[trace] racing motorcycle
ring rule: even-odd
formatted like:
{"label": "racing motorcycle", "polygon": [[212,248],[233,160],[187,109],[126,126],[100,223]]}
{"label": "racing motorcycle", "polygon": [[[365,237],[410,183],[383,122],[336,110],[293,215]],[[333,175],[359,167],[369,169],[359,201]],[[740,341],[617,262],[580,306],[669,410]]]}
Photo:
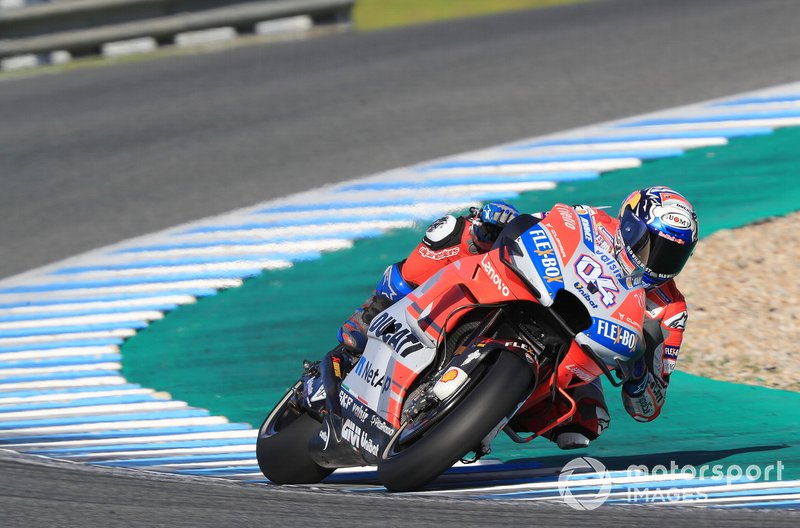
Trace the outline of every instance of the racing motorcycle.
{"label": "racing motorcycle", "polygon": [[[629,377],[628,367],[641,353],[644,295],[640,277],[624,275],[613,256],[611,235],[594,223],[591,210],[558,204],[542,220],[522,214],[505,228],[490,252],[456,260],[370,321],[364,354],[350,365],[304,362],[304,373],[262,423],[257,440],[257,458],[263,474],[276,484],[316,483],[340,467],[376,465],[379,480],[390,492],[420,489],[458,461],[475,461],[489,452],[492,440],[502,431],[519,443],[527,442],[570,420],[577,407],[570,390],[604,375],[617,387]],[[332,384],[325,368],[343,369],[341,382]],[[520,436],[519,415],[526,417],[528,437]]]}

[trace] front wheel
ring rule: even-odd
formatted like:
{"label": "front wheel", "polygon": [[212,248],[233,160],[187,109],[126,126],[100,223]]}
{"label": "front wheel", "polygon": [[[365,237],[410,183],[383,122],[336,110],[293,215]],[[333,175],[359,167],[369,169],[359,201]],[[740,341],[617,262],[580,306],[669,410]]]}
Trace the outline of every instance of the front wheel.
{"label": "front wheel", "polygon": [[256,453],[259,466],[263,474],[272,482],[278,484],[310,484],[320,482],[335,470],[318,466],[310,455],[308,448],[309,440],[320,431],[320,422],[305,412],[296,411],[291,403],[299,385],[299,381],[284,397],[266,419],[259,430],[256,446]]}
{"label": "front wheel", "polygon": [[[391,438],[381,455],[378,467],[378,476],[382,484],[391,491],[410,491],[418,489],[434,479],[479,445],[504,418],[508,416],[531,390],[534,382],[533,372],[523,360],[509,351],[501,351],[496,355],[494,363],[487,365],[482,377],[472,385],[468,382],[463,390],[454,396],[459,400],[450,405],[446,413],[436,412],[437,417],[427,425],[418,423],[427,419],[425,412],[405,423]],[[408,428],[417,429],[414,435],[403,435]]]}

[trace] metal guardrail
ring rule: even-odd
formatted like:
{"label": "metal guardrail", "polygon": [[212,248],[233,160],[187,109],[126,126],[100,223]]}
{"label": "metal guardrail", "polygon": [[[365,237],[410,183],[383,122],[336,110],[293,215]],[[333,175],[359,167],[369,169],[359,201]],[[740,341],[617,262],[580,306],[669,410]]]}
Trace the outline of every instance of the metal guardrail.
{"label": "metal guardrail", "polygon": [[154,38],[159,44],[170,44],[179,33],[231,26],[241,33],[250,33],[258,22],[302,15],[310,16],[315,24],[348,22],[355,0],[66,0],[19,8],[0,10],[0,58],[31,54],[43,54],[55,51],[66,51],[74,56],[98,54],[103,44],[146,37]]}

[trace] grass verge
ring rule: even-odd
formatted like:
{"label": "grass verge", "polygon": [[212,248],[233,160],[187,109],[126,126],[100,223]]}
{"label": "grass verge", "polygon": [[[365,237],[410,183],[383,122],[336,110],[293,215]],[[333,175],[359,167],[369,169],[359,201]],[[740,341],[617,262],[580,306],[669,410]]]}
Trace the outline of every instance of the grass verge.
{"label": "grass verge", "polygon": [[367,31],[392,27],[440,21],[449,19],[470,17],[517,10],[549,7],[572,3],[585,2],[590,0],[358,0],[353,13],[354,25],[357,30]]}

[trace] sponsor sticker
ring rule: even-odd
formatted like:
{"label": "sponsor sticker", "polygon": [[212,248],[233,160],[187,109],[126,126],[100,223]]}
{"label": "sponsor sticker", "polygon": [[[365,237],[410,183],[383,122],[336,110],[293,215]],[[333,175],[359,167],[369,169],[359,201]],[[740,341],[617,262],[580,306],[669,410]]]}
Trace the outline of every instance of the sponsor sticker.
{"label": "sponsor sticker", "polygon": [[675,360],[678,358],[679,352],[679,347],[668,346],[664,346],[664,356],[667,358]]}
{"label": "sponsor sticker", "polygon": [[400,356],[405,357],[425,347],[412,331],[389,314],[384,312],[376,317],[369,326],[369,330],[374,335],[383,341],[396,351]]}
{"label": "sponsor sticker", "polygon": [[349,419],[344,422],[342,429],[342,438],[355,447],[363,450],[375,456],[378,454],[378,445],[374,442],[366,431],[364,431]]}
{"label": "sponsor sticker", "polygon": [[498,290],[504,297],[508,297],[511,291],[494,268],[492,263],[487,254],[485,254],[481,262],[481,267],[487,275],[492,283],[496,286]]}
{"label": "sponsor sticker", "polygon": [[582,230],[584,243],[591,249],[589,250],[594,250],[594,233],[592,228],[591,221],[588,215],[579,214],[579,218],[581,223]]}
{"label": "sponsor sticker", "polygon": [[621,345],[629,354],[636,350],[639,340],[639,334],[628,329],[615,322],[604,319],[595,319],[594,329],[592,333],[595,340],[601,344],[612,350],[619,350]]}
{"label": "sponsor sticker", "polygon": [[687,229],[691,227],[692,223],[689,217],[682,213],[669,212],[662,215],[661,219],[666,225],[683,229]]}
{"label": "sponsor sticker", "polygon": [[424,246],[420,246],[418,250],[419,254],[424,258],[439,261],[450,257],[454,257],[458,255],[460,251],[460,247],[456,246],[456,247],[449,248],[438,251],[434,251]]}
{"label": "sponsor sticker", "polygon": [[343,390],[340,390],[339,395],[340,405],[343,410],[349,410],[354,400],[352,396],[348,393]]}
{"label": "sponsor sticker", "polygon": [[394,433],[394,429],[386,422],[376,415],[373,415],[370,422],[373,427],[381,432],[386,435],[391,435]]}
{"label": "sponsor sticker", "polygon": [[465,361],[463,361],[462,365],[466,366],[468,364],[477,359],[481,356],[481,352],[475,351],[474,351],[468,355]]}
{"label": "sponsor sticker", "polygon": [[553,246],[546,232],[540,228],[534,228],[528,232],[529,237],[525,237],[524,242],[534,264],[542,277],[546,283],[551,283],[555,282],[563,284],[563,274],[557,258],[556,258]]}
{"label": "sponsor sticker", "polygon": [[356,404],[353,407],[352,412],[355,417],[363,423],[366,419],[368,417],[369,413],[366,408],[360,405]]}
{"label": "sponsor sticker", "polygon": [[580,295],[585,299],[591,308],[597,309],[598,305],[593,301],[590,294],[584,287],[581,283],[576,281],[573,285],[573,287],[578,293]]}
{"label": "sponsor sticker", "polygon": [[440,378],[440,383],[447,383],[454,380],[458,377],[459,373],[459,369],[451,368]]}
{"label": "sponsor sticker", "polygon": [[595,377],[578,366],[574,364],[568,364],[565,368],[576,376],[583,381],[589,382],[593,381]]}
{"label": "sponsor sticker", "polygon": [[457,367],[450,367],[440,378],[434,386],[432,392],[441,402],[456,392],[461,385],[468,380],[468,376],[465,371]]}
{"label": "sponsor sticker", "polygon": [[590,291],[600,294],[601,301],[606,307],[610,307],[616,304],[616,295],[619,291],[614,279],[603,274],[604,268],[592,257],[588,255],[582,255],[575,265],[575,270],[580,279],[585,283]]}

